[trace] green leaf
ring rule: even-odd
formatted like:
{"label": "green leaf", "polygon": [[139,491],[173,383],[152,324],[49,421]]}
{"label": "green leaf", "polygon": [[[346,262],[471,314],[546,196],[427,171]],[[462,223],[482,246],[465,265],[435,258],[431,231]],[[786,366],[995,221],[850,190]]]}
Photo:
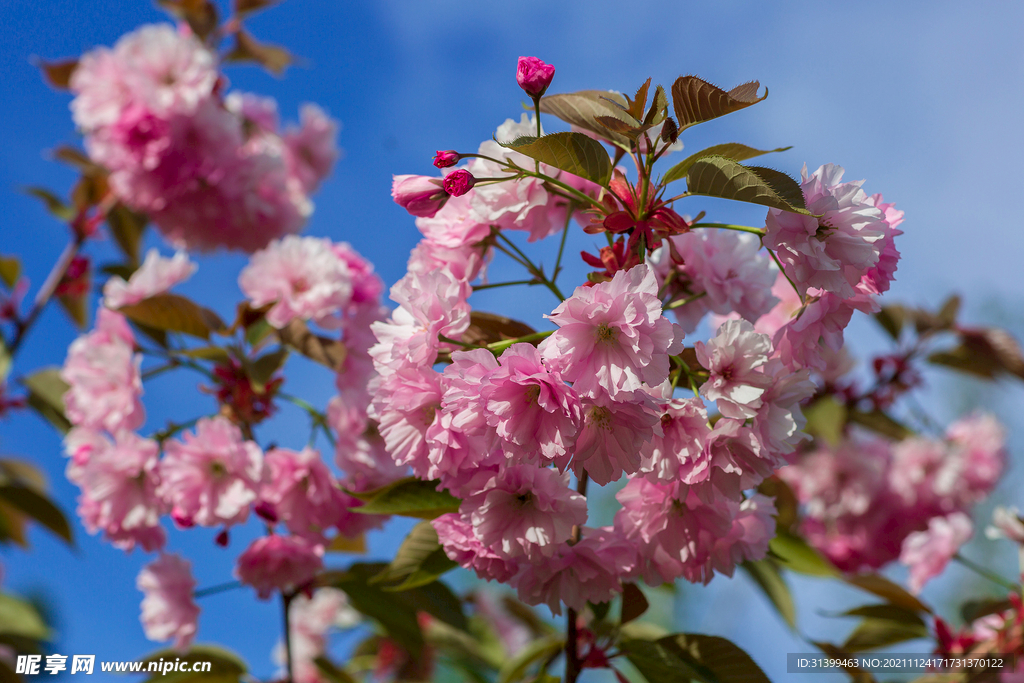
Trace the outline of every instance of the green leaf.
{"label": "green leaf", "polygon": [[805,416],[807,420],[805,431],[823,440],[832,447],[836,447],[842,440],[847,419],[847,408],[833,396],[826,395],[813,402],[803,410]]}
{"label": "green leaf", "polygon": [[905,322],[907,318],[907,311],[903,306],[897,305],[883,306],[880,311],[874,315],[875,319],[890,336],[893,340],[898,341]]}
{"label": "green leaf", "polygon": [[254,361],[246,363],[246,370],[254,390],[258,393],[264,392],[266,385],[271,381],[273,374],[282,367],[288,356],[288,348],[281,347],[275,351],[265,354]]}
{"label": "green leaf", "polygon": [[707,121],[747,107],[763,100],[767,97],[767,88],[763,96],[756,97],[760,85],[758,81],[752,81],[738,86],[727,92],[695,76],[684,76],[677,79],[671,89],[675,114],[680,132],[693,125]]}
{"label": "green leaf", "polygon": [[791,177],[779,171],[762,167],[744,166],[724,156],[708,156],[696,160],[687,172],[687,191],[692,194],[736,200],[807,215],[811,215],[805,207],[804,199],[799,184]]}
{"label": "green leaf", "polygon": [[34,489],[24,486],[12,484],[0,485],[0,499],[27,515],[50,530],[70,545],[74,544],[72,531],[66,517],[60,509],[44,495]]}
{"label": "green leaf", "polygon": [[357,683],[356,679],[332,662],[325,655],[321,655],[314,658],[313,662],[324,678],[331,683]]}
{"label": "green leaf", "polygon": [[559,169],[592,181],[605,187],[611,178],[612,170],[611,162],[605,149],[600,143],[585,134],[576,132],[560,132],[539,137],[523,136],[508,142],[498,142],[502,146]]}
{"label": "green leaf", "polygon": [[13,361],[9,351],[2,337],[0,337],[0,385],[4,384],[8,376]]}
{"label": "green leaf", "polygon": [[285,327],[277,331],[281,341],[296,350],[301,354],[337,372],[341,372],[347,353],[346,347],[340,341],[316,335],[309,328],[301,319],[295,319]]}
{"label": "green leaf", "polygon": [[409,516],[424,519],[431,519],[449,512],[457,512],[460,501],[445,490],[437,491],[438,481],[424,481],[413,477],[409,477],[375,490],[362,492],[349,492],[349,494],[363,501],[363,506],[351,508],[353,511],[366,514],[385,514]]}
{"label": "green leaf", "polygon": [[214,312],[198,305],[185,297],[173,294],[163,293],[148,298],[142,301],[117,309],[130,320],[151,328],[167,332],[178,332],[208,340],[211,332],[223,330],[225,325]]}
{"label": "green leaf", "polygon": [[217,363],[226,362],[231,358],[226,349],[216,346],[204,346],[188,349],[175,350],[175,355],[182,356],[193,359],[202,360],[209,360]]}
{"label": "green leaf", "polygon": [[794,534],[788,533],[779,533],[770,541],[769,546],[772,553],[785,567],[797,573],[814,576],[836,577],[840,576],[839,570],[802,538]]}
{"label": "green leaf", "polygon": [[456,562],[449,559],[440,544],[436,532],[430,521],[424,521],[417,524],[399,547],[394,558],[386,569],[372,579],[372,584],[400,582],[394,586],[386,586],[386,590],[398,591],[406,590],[427,584],[435,580],[444,573],[458,566]]}
{"label": "green leaf", "polygon": [[844,576],[845,582],[885,599],[890,603],[917,612],[931,613],[931,609],[902,587],[879,574],[871,573]]}
{"label": "green leaf", "polygon": [[622,95],[607,91],[585,90],[577,92],[543,96],[540,103],[540,111],[557,117],[566,122],[597,134],[612,143],[626,150],[630,148],[631,142],[627,136],[610,131],[597,120],[601,117],[613,117],[625,122],[625,115],[617,105],[626,106],[626,100]]}
{"label": "green leaf", "polygon": [[659,643],[673,643],[682,654],[680,656],[698,671],[711,670],[714,679],[722,683],[771,683],[766,675],[747,653],[730,641],[721,637],[697,634],[680,634],[660,639]]}
{"label": "green leaf", "polygon": [[365,533],[354,537],[349,537],[338,533],[328,544],[325,549],[328,552],[340,552],[358,554],[366,554],[366,549]]}
{"label": "green leaf", "polygon": [[710,156],[721,156],[738,162],[766,154],[786,151],[792,148],[790,146],[768,150],[760,150],[738,143],[726,143],[717,145],[695,153],[670,168],[663,178],[664,184],[685,178],[689,170],[696,161],[702,158]]}
{"label": "green leaf", "polygon": [[635,583],[630,582],[623,584],[620,624],[624,624],[632,621],[640,617],[649,608],[649,603],[645,595]]}
{"label": "green leaf", "polygon": [[789,485],[775,474],[761,483],[758,487],[759,492],[774,499],[776,511],[776,530],[782,532],[788,532],[798,520],[799,514],[799,503],[794,493]]}
{"label": "green leaf", "polygon": [[552,635],[534,640],[505,661],[498,673],[497,683],[513,683],[523,680],[531,666],[555,658],[565,646],[565,638],[558,635]]}
{"label": "green leaf", "polygon": [[875,607],[888,607],[892,610],[877,610],[880,616],[868,616],[860,622],[841,647],[846,652],[857,653],[919,638],[929,637],[929,631],[927,627],[914,612],[897,607],[884,605]]}
{"label": "green leaf", "polygon": [[696,668],[683,658],[671,635],[657,641],[637,640],[628,639],[620,642],[620,649],[649,683],[678,683],[689,680],[696,680],[702,683],[721,683],[712,672],[702,667]]}
{"label": "green leaf", "polygon": [[896,440],[901,440],[913,436],[914,432],[878,408],[868,412],[856,410],[849,412],[847,417],[849,421]]}
{"label": "green leaf", "polygon": [[34,606],[24,601],[6,594],[0,594],[0,634],[28,638],[34,640],[47,640],[50,636],[50,631]]}
{"label": "green leaf", "polygon": [[319,579],[320,585],[330,585],[345,591],[355,609],[375,620],[398,642],[416,658],[420,655],[424,642],[417,616],[417,611],[424,611],[451,625],[464,630],[467,624],[460,602],[447,588],[438,582],[401,592],[388,592],[378,585],[370,583],[371,579],[387,567],[381,563],[353,564],[347,571],[324,572]]}
{"label": "green leaf", "polygon": [[0,277],[9,289],[14,287],[20,277],[21,269],[20,260],[15,256],[0,256]]}
{"label": "green leaf", "polygon": [[60,375],[60,369],[55,367],[48,367],[40,370],[22,379],[21,383],[29,391],[28,398],[28,404],[62,433],[67,433],[72,426],[65,416],[63,396],[69,388]]}
{"label": "green leaf", "polygon": [[240,681],[247,672],[247,665],[237,654],[219,646],[201,644],[190,647],[185,653],[172,649],[165,649],[151,653],[141,660],[145,670],[150,662],[157,662],[161,659],[172,662],[178,659],[191,664],[198,662],[208,662],[212,665],[207,673],[180,672],[164,674],[158,672],[146,679],[144,683],[157,683],[158,681],[166,683],[226,683]]}
{"label": "green leaf", "polygon": [[46,206],[48,211],[54,216],[63,221],[69,221],[74,218],[76,211],[55,194],[46,188],[31,186],[23,189],[26,193],[40,199]]}
{"label": "green leaf", "polygon": [[[61,307],[79,330],[84,330],[88,323],[88,298],[87,294],[66,294],[64,295],[58,295],[57,300]],[[86,280],[86,291],[88,291],[88,283],[92,276],[87,273],[84,277]]]}
{"label": "green leaf", "polygon": [[791,629],[795,631],[797,626],[795,605],[789,588],[776,563],[768,558],[745,562],[741,566],[751,577],[770,601],[780,615]]}
{"label": "green leaf", "polygon": [[960,614],[963,621],[968,624],[982,617],[1012,609],[1013,605],[1011,601],[1007,599],[995,598],[984,598],[986,599],[970,600],[963,603],[960,608]]}
{"label": "green leaf", "polygon": [[139,256],[141,240],[146,227],[146,219],[145,215],[134,212],[122,204],[117,202],[107,214],[106,219],[111,233],[119,247],[126,257],[130,266],[137,268],[140,262]]}

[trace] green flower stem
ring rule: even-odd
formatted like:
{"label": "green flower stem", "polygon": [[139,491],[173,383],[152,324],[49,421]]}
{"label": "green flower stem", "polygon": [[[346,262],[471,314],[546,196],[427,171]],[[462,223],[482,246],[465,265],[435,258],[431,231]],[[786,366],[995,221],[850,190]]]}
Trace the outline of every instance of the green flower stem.
{"label": "green flower stem", "polygon": [[686,298],[673,301],[663,307],[664,311],[672,310],[693,302],[707,295],[707,292],[702,292]]}
{"label": "green flower stem", "polygon": [[702,223],[695,223],[690,226],[691,229],[700,228],[717,228],[745,232],[762,236],[766,234],[765,228],[756,228],[749,226],[730,224],[707,222]]}
{"label": "green flower stem", "polygon": [[806,300],[804,294],[799,289],[795,283],[784,269],[783,265],[773,250],[766,247],[768,252],[784,276],[798,296],[802,304],[806,305]]}
{"label": "green flower stem", "polygon": [[565,300],[565,297],[554,282],[546,277],[541,269],[533,263],[527,255],[513,242],[500,232],[496,232],[497,237],[505,242],[518,256],[520,262],[526,267],[528,271],[550,290],[558,298],[560,302]]}
{"label": "green flower stem", "polygon": [[528,280],[521,280],[496,283],[491,283],[473,286],[473,290],[474,292],[483,290],[492,289],[510,286],[523,285],[533,285],[544,284],[535,279]]}
{"label": "green flower stem", "polygon": [[962,565],[983,577],[1003,587],[1012,592],[1017,592],[1021,591],[1021,586],[1013,583],[993,572],[958,553],[952,558]]}
{"label": "green flower stem", "polygon": [[514,339],[504,340],[488,344],[486,348],[496,354],[499,354],[514,344],[519,343],[528,343],[544,339],[553,334],[554,330],[548,330],[527,335]]}

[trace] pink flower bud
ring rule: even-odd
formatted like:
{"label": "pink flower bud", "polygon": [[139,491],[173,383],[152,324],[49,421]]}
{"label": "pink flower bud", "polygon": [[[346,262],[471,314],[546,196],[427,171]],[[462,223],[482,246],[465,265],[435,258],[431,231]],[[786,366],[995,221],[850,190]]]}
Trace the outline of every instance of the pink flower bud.
{"label": "pink flower bud", "polygon": [[455,165],[462,158],[459,154],[453,150],[440,150],[436,152],[433,162],[434,166],[438,168],[446,168]]}
{"label": "pink flower bud", "polygon": [[535,57],[521,57],[518,62],[517,82],[526,93],[535,98],[541,97],[551,83],[555,70],[554,66],[548,64]]}
{"label": "pink flower bud", "polygon": [[217,546],[223,547],[227,547],[230,541],[229,533],[227,529],[224,529],[220,532],[219,532],[215,538],[215,542]]}
{"label": "pink flower bud", "polygon": [[411,214],[415,216],[428,218],[433,217],[447,201],[449,194],[444,189],[440,179],[413,175],[399,175],[393,177],[392,196],[395,202],[404,208]]}
{"label": "pink flower bud", "polygon": [[254,508],[254,513],[269,523],[274,524],[278,522],[279,518],[274,506],[270,503],[265,501],[260,501]]}
{"label": "pink flower bud", "polygon": [[475,185],[476,181],[475,177],[468,171],[464,169],[460,169],[448,174],[444,179],[444,190],[451,196],[457,197],[466,194]]}

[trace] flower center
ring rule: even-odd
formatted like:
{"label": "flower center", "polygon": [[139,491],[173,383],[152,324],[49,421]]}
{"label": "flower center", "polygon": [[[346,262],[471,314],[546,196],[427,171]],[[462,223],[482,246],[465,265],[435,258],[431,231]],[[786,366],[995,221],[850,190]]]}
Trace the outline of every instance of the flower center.
{"label": "flower center", "polygon": [[532,404],[538,401],[541,389],[539,385],[533,384],[526,389],[525,394],[525,400],[528,404]]}
{"label": "flower center", "polygon": [[220,478],[227,474],[227,469],[225,465],[221,462],[216,460],[209,463],[209,470],[211,475],[216,478]]}
{"label": "flower center", "polygon": [[609,326],[607,323],[601,323],[596,329],[596,338],[598,342],[608,343],[612,343],[616,340],[618,331],[617,328]]}
{"label": "flower center", "polygon": [[612,431],[611,418],[611,412],[606,408],[599,406],[593,406],[589,413],[589,421],[592,426],[597,429],[601,429],[608,431]]}

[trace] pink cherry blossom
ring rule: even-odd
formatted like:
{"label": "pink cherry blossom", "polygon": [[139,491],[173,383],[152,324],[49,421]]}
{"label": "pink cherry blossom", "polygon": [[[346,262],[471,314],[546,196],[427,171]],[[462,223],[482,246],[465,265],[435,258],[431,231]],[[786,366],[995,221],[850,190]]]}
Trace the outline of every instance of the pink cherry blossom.
{"label": "pink cherry blossom", "polygon": [[76,125],[87,132],[116,123],[125,107],[136,102],[162,116],[174,113],[192,113],[200,101],[211,95],[218,77],[214,55],[193,36],[177,31],[169,24],[144,26],[122,37],[112,49],[98,48],[83,55],[71,78],[70,87],[76,98],[72,101],[71,108]]}
{"label": "pink cherry blossom", "polygon": [[573,471],[580,477],[585,471],[595,483],[602,486],[618,479],[625,473],[632,474],[640,469],[643,458],[644,445],[653,439],[659,426],[659,418],[649,399],[645,400],[639,393],[636,402],[615,402],[603,396],[582,400],[583,424],[576,442],[572,465]]}
{"label": "pink cherry blossom", "polygon": [[310,583],[323,565],[323,546],[315,545],[300,537],[271,534],[257,539],[239,556],[235,571],[236,577],[243,583],[255,588],[260,599],[267,600],[274,591],[291,592]]}
{"label": "pink cherry blossom", "polygon": [[199,419],[194,434],[185,431],[182,441],[173,440],[165,443],[165,456],[160,465],[161,484],[158,492],[178,516],[185,517],[202,526],[228,525],[242,522],[247,518],[250,504],[256,500],[262,467],[262,452],[254,442],[244,440],[240,429],[223,417]]}
{"label": "pink cherry blossom", "polygon": [[560,614],[562,604],[578,611],[583,610],[588,602],[596,604],[609,601],[622,590],[622,580],[631,577],[636,567],[637,558],[634,545],[610,528],[593,529],[583,527],[581,540],[574,545],[564,544],[558,547],[554,556],[539,563],[524,565],[511,582],[516,589],[520,600],[531,605],[546,604],[556,616]]}
{"label": "pink cherry blossom", "polygon": [[770,310],[779,300],[769,292],[778,272],[769,256],[761,250],[761,243],[754,235],[719,229],[700,229],[670,238],[683,261],[682,272],[692,280],[696,293],[704,292],[707,308],[718,314],[725,315],[734,311],[751,323]]}
{"label": "pink cherry blossom", "polygon": [[704,453],[693,462],[692,466],[682,479],[684,483],[694,486],[697,493],[707,501],[719,496],[734,500],[740,500],[744,491],[755,487],[786,462],[782,454],[772,452],[765,448],[754,432],[739,419],[719,419],[708,437]]}
{"label": "pink cherry blossom", "polygon": [[883,239],[890,230],[883,213],[860,187],[864,181],[841,183],[844,168],[827,163],[810,176],[803,170],[802,188],[808,212],[821,218],[773,209],[769,209],[763,243],[775,251],[790,277],[802,288],[814,287],[833,293],[843,299],[852,297],[856,286],[867,271],[878,263]]}
{"label": "pink cherry blossom", "polygon": [[112,433],[139,428],[145,420],[145,411],[139,399],[142,389],[140,366],[142,357],[134,353],[134,337],[124,317],[103,307],[97,313],[96,327],[92,332],[77,339],[70,345],[61,376],[70,387],[64,397],[66,415],[73,425],[107,430]]}
{"label": "pink cherry blossom", "polygon": [[631,394],[646,384],[653,386],[662,383],[669,375],[669,356],[681,352],[681,330],[662,316],[661,302],[657,295],[658,287],[653,270],[644,263],[626,271],[618,271],[611,281],[599,283],[591,287],[580,287],[547,317],[560,327],[544,342],[541,349],[546,363],[573,384],[574,391],[582,395],[605,391],[614,399]]}
{"label": "pink cherry blossom", "polygon": [[440,346],[439,335],[457,339],[469,324],[468,288],[453,276],[447,268],[423,274],[409,273],[391,288],[391,296],[400,306],[387,322],[373,324],[372,328],[379,342],[369,350],[378,372],[384,375],[405,364],[432,365]]}
{"label": "pink cherry blossom", "polygon": [[951,423],[946,432],[946,437],[950,444],[957,467],[955,476],[951,474],[948,481],[950,485],[963,493],[959,498],[965,504],[976,502],[990,493],[995,487],[1006,466],[1008,456],[1006,446],[1006,430],[992,414],[975,413]]}
{"label": "pink cherry blossom", "polygon": [[487,423],[495,428],[505,450],[511,457],[529,457],[538,451],[543,458],[560,464],[563,470],[573,448],[582,420],[580,402],[574,391],[562,379],[558,372],[550,370],[543,362],[537,349],[530,344],[520,343],[507,348],[498,360],[500,367],[490,372],[480,390],[480,397]]}
{"label": "pink cherry blossom", "polygon": [[145,594],[141,604],[141,619],[146,637],[154,641],[164,641],[174,638],[174,647],[180,651],[186,651],[193,641],[197,630],[197,621],[200,610],[194,600],[195,579],[191,576],[191,564],[176,554],[161,554],[159,558],[142,569],[137,578],[137,588]]}
{"label": "pink cherry blossom", "polygon": [[768,449],[779,453],[791,453],[800,442],[810,438],[802,430],[807,422],[800,407],[801,403],[815,394],[816,388],[809,378],[809,370],[805,369],[794,372],[776,358],[772,358],[762,368],[764,375],[770,379],[770,385],[761,398],[761,404],[753,420],[753,428]]}
{"label": "pink cherry blossom", "polygon": [[1018,509],[1014,506],[998,506],[993,510],[992,525],[986,528],[986,536],[991,539],[1005,538],[1019,544],[1024,545],[1024,520],[1020,517]]}
{"label": "pink cherry blossom", "polygon": [[731,529],[727,535],[716,540],[711,552],[708,573],[712,567],[716,572],[732,577],[735,566],[747,561],[754,561],[764,558],[769,548],[769,542],[775,535],[776,526],[775,519],[776,509],[772,499],[760,494],[754,494],[741,503],[730,502],[735,508]]}
{"label": "pink cherry blossom", "polygon": [[506,468],[464,501],[460,510],[469,516],[480,541],[501,555],[516,558],[525,556],[536,562],[541,557],[550,557],[557,545],[569,539],[574,526],[582,526],[587,520],[587,505],[585,497],[568,489],[568,474],[558,474],[555,470],[527,465]]}
{"label": "pink cherry blossom", "polygon": [[267,321],[276,328],[282,328],[295,319],[313,320],[324,327],[335,328],[339,326],[338,314],[349,305],[353,293],[352,276],[345,261],[338,257],[329,239],[289,235],[254,254],[239,276],[239,286],[255,308],[274,303],[266,315]]}
{"label": "pink cherry blossom", "polygon": [[117,547],[129,551],[137,544],[149,552],[162,548],[165,542],[165,535],[158,519],[167,509],[156,493],[159,482],[158,465],[159,444],[129,432],[120,432],[113,442],[99,433],[79,428],[68,434],[67,444],[74,454],[68,468],[68,478],[81,488],[78,511],[83,524],[90,533],[102,531],[107,539]]}
{"label": "pink cherry blossom", "polygon": [[955,512],[946,517],[935,517],[930,520],[926,531],[914,532],[904,540],[899,560],[910,568],[909,588],[916,594],[920,592],[927,581],[939,575],[959,549],[973,535],[973,525],[969,516],[961,512]]}
{"label": "pink cherry blossom", "polygon": [[883,219],[888,226],[885,236],[880,242],[880,255],[877,264],[866,272],[858,285],[858,289],[868,294],[879,294],[888,291],[890,284],[894,279],[900,254],[895,245],[895,237],[904,233],[895,228],[903,222],[904,212],[895,209],[893,204],[884,202],[881,194],[875,194],[868,199],[883,213]]}
{"label": "pink cherry blossom", "polygon": [[197,267],[188,257],[185,252],[180,251],[170,258],[162,257],[156,249],[150,249],[141,267],[132,274],[127,282],[122,277],[114,276],[103,286],[104,298],[103,303],[107,308],[114,309],[139,302],[152,296],[163,293],[175,285],[188,279],[195,271]]}
{"label": "pink cherry blossom", "polygon": [[320,457],[319,451],[307,447],[300,452],[276,448],[265,453],[263,482],[260,489],[260,499],[271,505],[279,518],[291,532],[317,542],[324,542],[324,532],[336,525],[347,511],[349,497],[341,491],[327,466]]}
{"label": "pink cherry blossom", "polygon": [[426,440],[426,432],[436,419],[441,407],[441,375],[428,367],[405,366],[381,381],[375,394],[372,408],[374,417],[378,420],[380,433],[385,442],[387,450],[398,465],[410,465],[417,476],[425,477],[431,465],[427,458],[429,446]]}
{"label": "pink cherry blossom", "polygon": [[642,472],[647,473],[647,478],[669,483],[683,477],[703,454],[708,436],[711,432],[705,407],[699,399],[670,400],[660,418],[661,434],[655,434],[650,444],[644,444]]}
{"label": "pink cherry blossom", "polygon": [[716,336],[706,343],[698,341],[695,345],[696,356],[699,363],[709,371],[709,379],[701,386],[700,391],[707,399],[715,401],[720,412],[726,417],[742,419],[753,417],[762,404],[761,397],[772,382],[760,369],[768,360],[771,344],[767,336],[755,332],[752,324],[744,320],[731,320],[722,324]]}
{"label": "pink cherry blossom", "polygon": [[329,174],[340,154],[337,145],[337,139],[339,124],[333,120],[317,105],[307,103],[300,108],[300,126],[289,128],[282,136],[287,154],[287,159],[290,175],[297,178],[306,194],[314,192]]}
{"label": "pink cherry blossom", "polygon": [[508,581],[518,572],[519,561],[498,552],[481,542],[476,535],[472,524],[469,520],[457,513],[449,513],[435,518],[432,522],[444,551],[449,558],[464,567],[475,571],[478,577],[485,580],[493,580],[504,583]]}

